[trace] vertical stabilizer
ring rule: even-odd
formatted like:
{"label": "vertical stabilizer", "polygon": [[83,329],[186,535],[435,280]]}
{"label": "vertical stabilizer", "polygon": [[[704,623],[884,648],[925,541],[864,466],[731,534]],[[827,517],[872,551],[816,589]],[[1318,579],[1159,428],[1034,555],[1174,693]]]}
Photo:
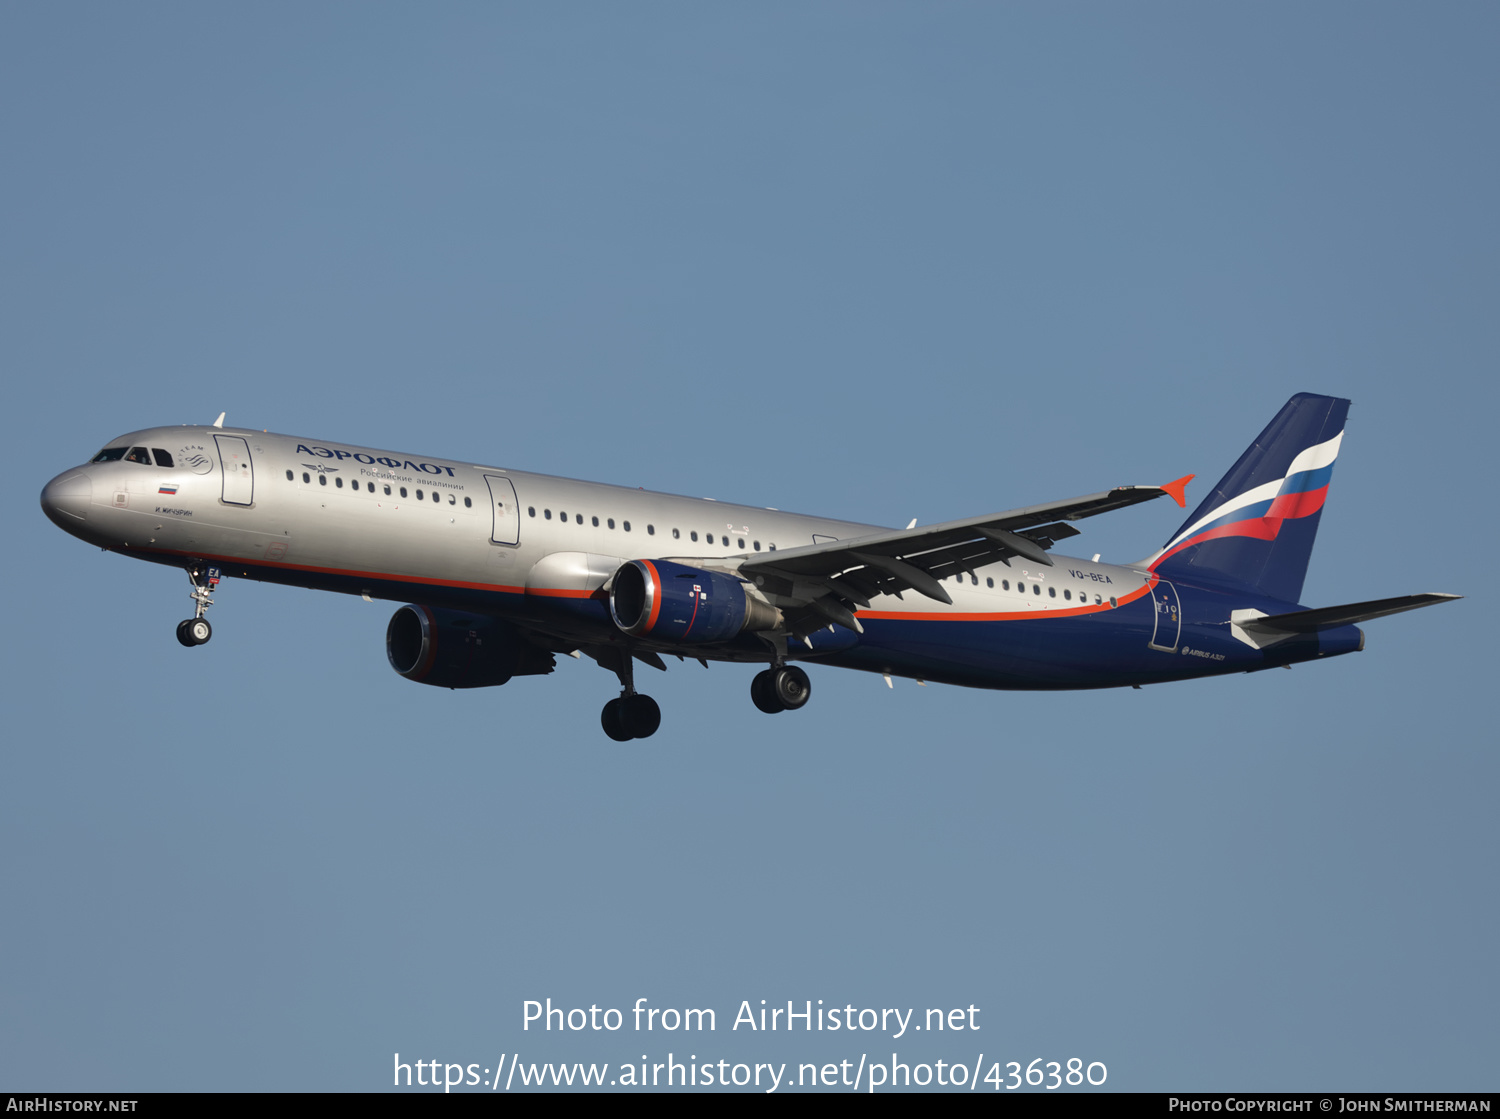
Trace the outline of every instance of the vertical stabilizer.
{"label": "vertical stabilizer", "polygon": [[1158,554],[1146,562],[1165,579],[1249,588],[1266,596],[1295,604],[1299,600],[1350,401],[1339,398],[1302,394],[1293,396]]}

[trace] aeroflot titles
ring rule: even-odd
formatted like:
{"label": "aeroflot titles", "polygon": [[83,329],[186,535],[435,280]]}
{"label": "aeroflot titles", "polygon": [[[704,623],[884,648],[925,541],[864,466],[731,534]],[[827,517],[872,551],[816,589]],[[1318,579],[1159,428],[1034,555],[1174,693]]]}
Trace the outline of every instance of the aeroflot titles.
{"label": "aeroflot titles", "polygon": [[369,465],[379,464],[391,469],[405,469],[435,475],[441,475],[446,472],[449,477],[456,477],[452,467],[431,463],[415,463],[410,460],[398,460],[389,456],[378,458],[362,452],[352,452],[320,446],[310,446],[298,443],[296,453],[328,459],[351,459],[362,464]]}

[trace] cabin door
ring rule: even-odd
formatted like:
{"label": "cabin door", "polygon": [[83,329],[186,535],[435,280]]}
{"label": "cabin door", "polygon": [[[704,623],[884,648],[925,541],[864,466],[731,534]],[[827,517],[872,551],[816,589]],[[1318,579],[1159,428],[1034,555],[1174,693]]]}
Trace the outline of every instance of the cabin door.
{"label": "cabin door", "polygon": [[492,542],[514,545],[518,544],[520,519],[514,485],[508,477],[486,474],[485,478],[491,495],[492,529]]}
{"label": "cabin door", "polygon": [[1175,651],[1179,641],[1181,625],[1181,611],[1178,596],[1172,584],[1159,579],[1152,588],[1152,595],[1155,606],[1154,631],[1149,643],[1150,648],[1168,652]]}
{"label": "cabin door", "polygon": [[253,468],[248,444],[243,437],[225,435],[214,435],[222,471],[222,501],[228,504],[247,506],[252,505],[254,487]]}

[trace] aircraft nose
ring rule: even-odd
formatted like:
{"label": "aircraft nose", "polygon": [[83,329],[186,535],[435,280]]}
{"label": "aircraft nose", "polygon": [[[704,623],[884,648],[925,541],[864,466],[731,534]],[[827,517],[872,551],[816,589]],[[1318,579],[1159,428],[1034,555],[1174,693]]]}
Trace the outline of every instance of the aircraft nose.
{"label": "aircraft nose", "polygon": [[60,527],[70,530],[85,520],[92,497],[92,483],[88,474],[79,469],[60,474],[46,485],[41,494],[41,506],[48,517]]}

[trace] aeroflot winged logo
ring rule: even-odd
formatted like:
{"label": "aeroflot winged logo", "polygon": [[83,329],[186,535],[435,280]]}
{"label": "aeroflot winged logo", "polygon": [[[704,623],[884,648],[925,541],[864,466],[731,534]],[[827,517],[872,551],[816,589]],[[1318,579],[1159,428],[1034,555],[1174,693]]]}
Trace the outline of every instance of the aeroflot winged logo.
{"label": "aeroflot winged logo", "polygon": [[1210,540],[1234,537],[1275,540],[1285,520],[1305,518],[1321,511],[1326,498],[1327,489],[1342,437],[1342,432],[1324,443],[1308,447],[1296,455],[1283,478],[1256,487],[1216,507],[1204,517],[1180,532],[1151,564],[1153,569],[1179,551]]}
{"label": "aeroflot winged logo", "polygon": [[[403,469],[408,471],[456,477],[453,468],[439,464],[400,459],[393,456],[376,457],[364,452],[353,452],[341,449],[298,443],[296,453],[328,459],[340,460],[351,459],[365,465],[380,465],[393,470]],[[338,468],[325,468],[330,471]]]}

